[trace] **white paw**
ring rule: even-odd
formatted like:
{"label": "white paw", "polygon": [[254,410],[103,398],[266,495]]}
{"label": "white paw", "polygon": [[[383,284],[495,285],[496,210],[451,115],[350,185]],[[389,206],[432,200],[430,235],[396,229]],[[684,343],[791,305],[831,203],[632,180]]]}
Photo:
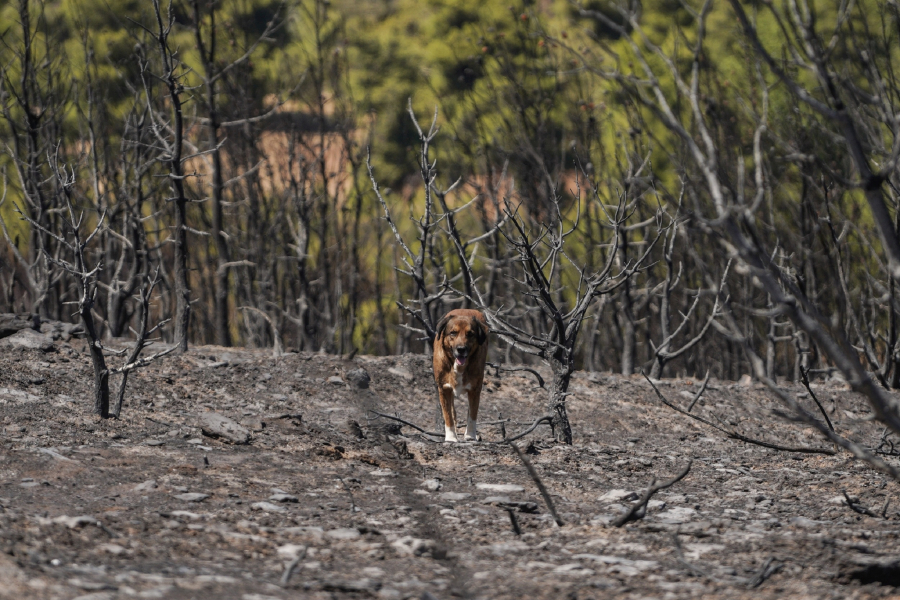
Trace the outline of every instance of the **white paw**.
{"label": "white paw", "polygon": [[445,426],[445,443],[453,443],[460,442],[454,429]]}
{"label": "white paw", "polygon": [[464,437],[464,441],[482,441],[482,436],[481,438],[480,434],[470,435],[467,432]]}

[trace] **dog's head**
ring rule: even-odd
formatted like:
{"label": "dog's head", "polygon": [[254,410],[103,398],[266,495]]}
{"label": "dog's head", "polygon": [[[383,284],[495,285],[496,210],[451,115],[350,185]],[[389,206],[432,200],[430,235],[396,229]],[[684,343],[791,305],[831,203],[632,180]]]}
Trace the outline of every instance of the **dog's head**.
{"label": "dog's head", "polygon": [[482,345],[487,341],[487,329],[476,317],[447,314],[437,323],[437,339],[444,349],[448,356],[452,356],[457,366],[464,366],[471,355]]}

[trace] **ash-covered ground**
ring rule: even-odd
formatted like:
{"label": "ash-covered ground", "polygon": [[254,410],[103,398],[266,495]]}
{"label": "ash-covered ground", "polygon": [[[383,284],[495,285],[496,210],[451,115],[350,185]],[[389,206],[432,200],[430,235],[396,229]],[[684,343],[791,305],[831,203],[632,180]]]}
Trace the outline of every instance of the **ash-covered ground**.
{"label": "ash-covered ground", "polygon": [[[19,340],[19,333],[0,344],[0,599],[107,600],[137,598],[252,600],[302,598],[659,598],[866,598],[895,596],[900,580],[900,504],[897,484],[843,453],[832,455],[779,452],[734,441],[663,406],[643,377],[577,373],[567,402],[575,434],[574,446],[555,444],[545,424],[520,441],[550,493],[565,525],[557,526],[523,464],[501,440],[501,424],[484,424],[481,443],[442,444],[384,419],[370,420],[374,409],[432,429],[436,397],[429,359],[416,355],[344,358],[314,354],[273,355],[265,351],[199,347],[132,374],[121,420],[101,420],[90,414],[92,371],[82,341]],[[775,400],[760,386],[712,381],[694,411],[747,435],[784,445],[830,448],[811,430],[773,415]],[[546,396],[532,375],[489,371],[482,400],[481,422],[511,420],[503,425],[511,436],[542,414]],[[838,383],[821,382],[813,389],[838,430],[874,448],[882,437],[862,399]],[[674,476],[693,459],[688,477],[654,496],[645,517],[618,529],[610,525],[653,481]],[[213,412],[240,423],[251,433],[249,444],[237,444],[204,435],[199,423]],[[659,383],[668,400],[687,406],[700,382],[679,379]],[[800,386],[784,384],[812,410],[817,410]],[[874,516],[852,511],[842,492]],[[363,369],[371,379],[368,389],[361,386]],[[510,509],[522,532],[513,532]]]}

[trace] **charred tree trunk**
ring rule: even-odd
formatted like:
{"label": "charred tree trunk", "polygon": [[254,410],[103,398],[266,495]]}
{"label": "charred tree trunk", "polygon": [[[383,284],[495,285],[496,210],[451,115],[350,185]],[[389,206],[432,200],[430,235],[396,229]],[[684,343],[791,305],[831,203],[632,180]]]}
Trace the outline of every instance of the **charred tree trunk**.
{"label": "charred tree trunk", "polygon": [[548,414],[552,415],[551,426],[555,439],[560,442],[571,445],[573,441],[572,429],[567,415],[566,400],[571,377],[574,370],[574,363],[572,353],[559,348],[551,357],[549,361],[552,373],[552,378],[548,392],[549,398],[547,409]]}

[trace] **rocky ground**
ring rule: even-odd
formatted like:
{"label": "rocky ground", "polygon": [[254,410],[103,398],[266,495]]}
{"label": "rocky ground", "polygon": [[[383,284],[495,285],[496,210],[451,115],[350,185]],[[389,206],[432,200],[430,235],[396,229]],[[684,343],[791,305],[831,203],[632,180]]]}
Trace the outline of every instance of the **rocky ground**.
{"label": "rocky ground", "polygon": [[[0,344],[0,599],[216,598],[247,600],[302,598],[869,598],[894,596],[900,581],[900,505],[897,484],[847,456],[780,452],[732,440],[663,406],[643,378],[577,373],[568,403],[575,434],[574,446],[556,445],[544,424],[519,442],[547,488],[564,524],[557,526],[523,464],[501,440],[501,427],[512,435],[541,415],[545,394],[529,373],[489,373],[482,403],[483,442],[446,445],[385,419],[370,420],[374,409],[431,428],[435,395],[428,359],[415,355],[356,358],[198,347],[133,374],[122,419],[102,421],[90,414],[91,367],[82,341],[22,331]],[[774,399],[758,385],[713,381],[693,411],[749,436],[784,445],[829,448],[813,432],[773,415]],[[874,448],[882,437],[863,401],[839,383],[820,382],[814,390],[837,428]],[[655,479],[668,479],[693,460],[686,478],[654,496],[645,517],[619,528],[610,525]],[[203,434],[201,425],[214,414],[240,423],[249,433],[249,443],[239,444]],[[660,390],[671,402],[688,405],[700,382],[680,379],[660,382]],[[816,411],[802,387],[784,385]],[[842,494],[845,489],[857,509],[868,509],[872,516],[853,511]],[[510,513],[521,531],[514,533]]]}

